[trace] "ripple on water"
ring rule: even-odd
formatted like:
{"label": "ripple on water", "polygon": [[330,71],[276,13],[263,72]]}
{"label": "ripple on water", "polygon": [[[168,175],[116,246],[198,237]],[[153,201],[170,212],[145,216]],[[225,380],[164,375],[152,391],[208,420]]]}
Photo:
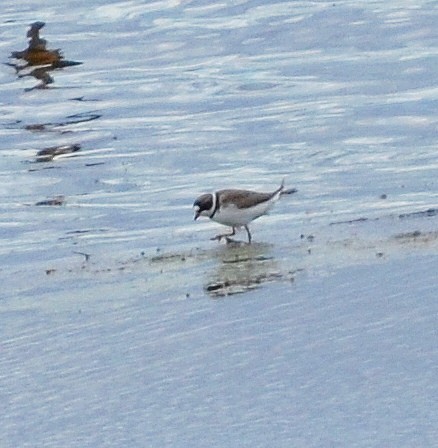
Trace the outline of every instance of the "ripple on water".
{"label": "ripple on water", "polygon": [[[232,7],[217,3],[188,2],[116,3],[97,2],[91,11],[82,1],[70,6],[72,15],[66,18],[62,3],[45,5],[38,10],[47,24],[40,32],[50,48],[62,48],[65,55],[84,64],[50,71],[54,81],[44,89],[31,89],[37,81],[31,76],[18,78],[11,67],[0,79],[2,161],[0,193],[5,217],[1,225],[3,252],[42,253],[50,259],[58,259],[57,250],[46,247],[56,243],[65,254],[77,249],[110,250],[112,242],[136,251],[197,244],[212,227],[192,224],[191,205],[198,193],[228,186],[268,190],[285,176],[288,184],[299,189],[296,199],[281,202],[271,216],[255,224],[263,241],[280,234],[285,221],[292,240],[317,224],[324,228],[332,218],[347,220],[420,210],[435,206],[435,160],[436,118],[435,53],[431,46],[432,23],[423,1],[414,8],[402,8],[393,1],[383,6],[366,2],[338,5],[277,2],[268,6],[242,1]],[[26,25],[36,19],[17,4],[4,11],[5,44],[11,52],[26,48]],[[80,147],[79,151],[34,163],[46,149]],[[62,206],[36,206],[62,196]]]}

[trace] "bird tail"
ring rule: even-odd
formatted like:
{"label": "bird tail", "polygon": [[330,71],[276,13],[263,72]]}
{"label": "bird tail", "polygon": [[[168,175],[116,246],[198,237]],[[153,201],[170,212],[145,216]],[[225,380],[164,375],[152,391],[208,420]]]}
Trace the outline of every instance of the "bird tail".
{"label": "bird tail", "polygon": [[279,193],[280,197],[282,195],[287,195],[292,194],[297,192],[298,190],[295,188],[284,189],[284,185],[285,179],[284,177],[283,179],[280,186],[276,191],[275,194]]}
{"label": "bird tail", "polygon": [[289,188],[291,189],[281,190],[280,195],[287,195],[295,193],[298,191],[296,188]]}

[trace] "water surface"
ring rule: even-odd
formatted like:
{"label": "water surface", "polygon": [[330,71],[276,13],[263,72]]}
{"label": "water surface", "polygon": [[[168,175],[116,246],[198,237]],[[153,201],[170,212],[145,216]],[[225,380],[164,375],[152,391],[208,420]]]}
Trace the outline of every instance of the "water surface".
{"label": "water surface", "polygon": [[[37,21],[47,22],[41,33],[49,49],[61,49],[66,60],[82,63],[48,71],[53,81],[42,89],[40,72],[3,65],[0,74],[0,314],[2,319],[0,375],[2,400],[0,439],[4,447],[47,446],[311,446],[433,446],[437,437],[436,287],[438,198],[437,191],[437,9],[434,1],[261,2],[257,0],[226,3],[200,1],[110,2],[29,2],[5,2],[0,14],[1,52],[5,64],[11,52],[26,49],[28,24]],[[299,192],[282,200],[270,215],[252,223],[253,245],[224,246],[209,239],[222,229],[217,223],[193,222],[191,205],[198,194],[229,186],[270,191],[284,179]],[[38,162],[39,150],[73,144],[80,150]]]}

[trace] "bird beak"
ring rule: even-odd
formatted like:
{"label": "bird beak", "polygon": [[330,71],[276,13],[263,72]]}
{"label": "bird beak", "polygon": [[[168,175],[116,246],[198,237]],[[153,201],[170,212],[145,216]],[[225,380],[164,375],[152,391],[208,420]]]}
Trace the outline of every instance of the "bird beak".
{"label": "bird beak", "polygon": [[194,221],[196,221],[199,217],[200,215],[200,211],[198,210],[196,210],[194,216]]}

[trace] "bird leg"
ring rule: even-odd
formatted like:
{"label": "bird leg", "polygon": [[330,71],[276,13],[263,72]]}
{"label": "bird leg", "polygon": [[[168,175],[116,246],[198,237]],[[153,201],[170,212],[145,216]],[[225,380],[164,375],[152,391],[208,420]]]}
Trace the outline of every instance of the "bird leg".
{"label": "bird leg", "polygon": [[248,244],[251,244],[252,238],[251,234],[247,225],[244,226],[244,227],[247,232],[248,236]]}

